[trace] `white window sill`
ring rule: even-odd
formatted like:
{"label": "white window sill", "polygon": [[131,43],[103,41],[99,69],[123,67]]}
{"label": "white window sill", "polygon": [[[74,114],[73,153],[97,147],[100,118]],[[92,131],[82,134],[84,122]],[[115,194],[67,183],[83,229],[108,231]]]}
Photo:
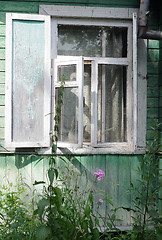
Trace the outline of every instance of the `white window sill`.
{"label": "white window sill", "polygon": [[[115,147],[111,148],[113,147],[100,148],[96,147],[85,146],[81,148],[63,147],[58,147],[57,152],[57,154],[62,155],[73,155],[71,154],[78,155],[84,155],[99,154],[97,155],[104,154],[121,154],[125,155],[130,154],[144,154],[145,152],[145,148],[138,148],[134,149],[130,147]],[[49,149],[39,149],[38,153],[41,154],[50,154],[51,152],[51,148]]]}

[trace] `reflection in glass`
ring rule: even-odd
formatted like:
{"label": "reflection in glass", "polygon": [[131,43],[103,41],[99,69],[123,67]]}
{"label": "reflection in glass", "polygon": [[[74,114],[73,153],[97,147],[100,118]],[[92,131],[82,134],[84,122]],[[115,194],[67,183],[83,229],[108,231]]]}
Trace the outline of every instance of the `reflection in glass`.
{"label": "reflection in glass", "polygon": [[[61,110],[61,117],[60,121],[59,130],[60,132],[58,137],[59,141],[73,143],[77,143],[78,141],[78,88],[70,87],[64,89],[63,98],[63,104]],[[56,99],[56,103],[58,102],[59,94],[59,88],[56,88],[56,94],[55,92]]]}
{"label": "reflection in glass", "polygon": [[126,134],[126,67],[122,66],[110,65],[99,65],[98,72],[99,77],[98,88],[98,142],[125,142],[127,137]]}
{"label": "reflection in glass", "polygon": [[58,68],[58,73],[57,80],[60,81],[61,81],[64,76],[64,80],[67,81],[76,81],[76,65],[74,64],[70,64],[72,65],[59,65]]}
{"label": "reflection in glass", "polygon": [[88,142],[92,141],[91,140],[91,65],[89,64],[85,64],[84,67],[84,79],[83,96],[83,141]]}
{"label": "reflection in glass", "polygon": [[71,25],[58,25],[58,55],[76,56],[97,57],[119,57],[117,58],[123,57],[127,57],[127,28],[115,27],[101,27],[91,26]]}

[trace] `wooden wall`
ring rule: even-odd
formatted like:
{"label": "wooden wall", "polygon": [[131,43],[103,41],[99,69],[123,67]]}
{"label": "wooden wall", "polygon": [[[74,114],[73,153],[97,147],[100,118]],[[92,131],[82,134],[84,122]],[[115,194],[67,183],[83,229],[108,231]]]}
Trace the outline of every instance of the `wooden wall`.
{"label": "wooden wall", "polygon": [[[75,155],[77,156],[69,156],[64,158],[72,171],[75,171],[75,174],[86,173],[88,177],[88,186],[86,182],[86,177],[81,178],[79,182],[82,187],[87,189],[93,186],[95,190],[95,200],[97,203],[99,199],[105,197],[105,193],[108,197],[112,197],[112,201],[115,207],[123,206],[127,207],[131,207],[132,201],[132,197],[128,190],[131,180],[135,183],[136,175],[136,171],[140,163],[142,156],[124,155],[101,155],[81,156]],[[46,170],[48,166],[48,158],[45,158],[37,164],[36,164],[38,160],[41,156],[16,155],[12,154],[2,154],[0,160],[0,183],[5,185],[7,181],[8,182],[16,183],[17,179],[21,176],[23,177],[23,181],[27,184],[34,190],[33,184],[35,180],[38,181],[46,180]],[[123,222],[119,222],[118,224],[124,226],[130,225],[131,221],[131,218],[129,213],[121,209],[117,214],[119,218],[123,219]],[[94,171],[98,170],[101,169],[105,172],[105,177],[101,181],[94,185]],[[101,211],[103,215],[110,210],[111,206],[104,200]],[[65,165],[63,161],[59,159],[58,166],[61,172]],[[69,171],[64,170],[66,175]],[[35,189],[40,190],[36,185]]]}

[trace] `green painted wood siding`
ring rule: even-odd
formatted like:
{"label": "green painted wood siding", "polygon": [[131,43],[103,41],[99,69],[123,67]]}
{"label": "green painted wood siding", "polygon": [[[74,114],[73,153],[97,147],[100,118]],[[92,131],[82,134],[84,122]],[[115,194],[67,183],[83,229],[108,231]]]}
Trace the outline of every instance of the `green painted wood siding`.
{"label": "green painted wood siding", "polygon": [[[161,68],[162,64],[161,59],[162,53],[161,49],[162,45],[161,43],[162,41],[154,40],[148,40],[148,62],[147,67],[148,79],[147,84],[148,82],[147,89],[147,140],[151,140],[152,139],[151,130],[151,126],[153,126],[155,118],[156,119],[158,119],[160,123],[161,121],[162,123],[161,103],[162,99],[161,101],[162,92],[161,94],[162,77],[161,72],[162,72]],[[161,16],[162,2],[160,6],[160,2],[156,3],[157,2],[150,1],[151,5],[150,7],[151,11],[150,19],[149,20],[149,29],[156,30],[158,30],[162,29],[161,27],[162,23],[159,21]],[[161,141],[162,137],[161,130],[159,130]]]}
{"label": "green painted wood siding", "polygon": [[[68,166],[71,166],[76,174],[82,172],[87,174],[88,178],[88,188],[93,186],[96,191],[95,198],[95,202],[98,202],[99,198],[103,198],[103,192],[106,192],[107,197],[111,197],[115,207],[123,206],[127,207],[131,207],[132,203],[132,196],[128,192],[130,181],[136,182],[136,171],[139,165],[142,156],[122,155],[101,155],[81,156],[75,155],[77,156],[69,156],[64,159],[68,162]],[[21,176],[24,182],[30,186],[33,191],[34,189],[33,185],[34,181],[46,180],[46,172],[48,165],[48,161],[46,158],[37,164],[36,163],[39,158],[34,156],[30,157],[27,155],[16,155],[12,154],[10,155],[4,154],[6,155],[1,155],[0,174],[0,183],[5,185],[8,179],[8,182],[16,183],[17,179]],[[130,213],[122,210],[117,213],[117,217],[122,218],[124,222],[119,222],[119,225],[125,226],[130,225],[131,221]],[[98,170],[100,169],[105,172],[105,176],[103,180],[94,185],[94,171]],[[104,216],[110,209],[110,204],[104,202],[101,211]],[[80,187],[87,188],[86,176],[84,173],[83,176],[80,180]],[[63,170],[64,163],[60,160],[58,163],[59,168]],[[35,189],[40,190],[41,187],[36,186]],[[65,168],[65,174],[68,173]]]}

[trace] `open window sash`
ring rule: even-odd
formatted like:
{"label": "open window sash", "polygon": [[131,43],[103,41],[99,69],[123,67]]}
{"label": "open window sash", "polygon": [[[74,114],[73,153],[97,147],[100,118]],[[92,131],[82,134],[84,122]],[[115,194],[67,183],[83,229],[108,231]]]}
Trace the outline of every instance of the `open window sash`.
{"label": "open window sash", "polygon": [[51,91],[50,88],[51,84],[50,67],[51,62],[50,55],[50,50],[51,46],[50,41],[50,16],[25,14],[7,13],[6,16],[6,74],[5,119],[5,146],[12,148],[50,147],[50,139],[49,135],[50,129],[50,95]]}
{"label": "open window sash", "polygon": [[54,116],[56,113],[56,108],[58,103],[59,95],[59,88],[63,79],[64,82],[63,99],[63,104],[61,108],[61,113],[59,126],[58,141],[58,147],[81,147],[83,142],[83,77],[84,67],[83,58],[81,57],[62,56],[58,56],[54,63],[54,94],[55,98],[54,103]]}

